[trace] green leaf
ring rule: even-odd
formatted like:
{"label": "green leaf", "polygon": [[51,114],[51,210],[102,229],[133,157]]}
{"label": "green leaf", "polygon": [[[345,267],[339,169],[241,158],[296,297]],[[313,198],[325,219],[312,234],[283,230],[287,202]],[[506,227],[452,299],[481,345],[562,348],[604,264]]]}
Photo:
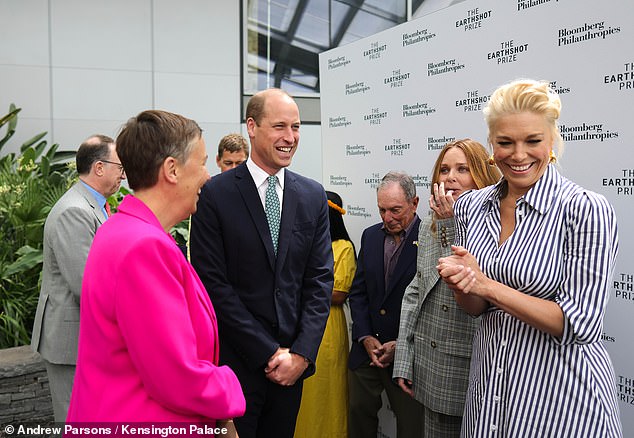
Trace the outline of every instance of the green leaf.
{"label": "green leaf", "polygon": [[56,143],[52,145],[51,146],[48,150],[45,155],[49,160],[52,160],[56,152],[59,147],[59,144]]}
{"label": "green leaf", "polygon": [[36,158],[40,156],[46,147],[47,145],[47,141],[44,140],[39,143],[35,147]]}
{"label": "green leaf", "polygon": [[44,178],[48,178],[48,177],[50,170],[50,162],[47,156],[45,155],[41,157],[40,166],[41,173]]}
{"label": "green leaf", "polygon": [[47,132],[41,132],[43,133],[38,134],[25,142],[22,144],[20,149],[22,153],[23,152],[28,148],[35,144],[45,136],[47,135]]}
{"label": "green leaf", "polygon": [[24,246],[16,251],[16,254],[20,256],[16,261],[9,265],[3,275],[9,276],[17,274],[31,269],[43,263],[43,251],[40,249],[36,249],[29,246]]}
{"label": "green leaf", "polygon": [[35,162],[35,150],[32,148],[28,147],[23,150],[22,151],[22,163],[28,163],[26,162],[31,161]]}
{"label": "green leaf", "polygon": [[1,127],[8,123],[7,128],[7,132],[4,137],[0,141],[0,151],[4,145],[14,134],[16,129],[17,123],[17,115],[21,110],[21,108],[16,108],[12,103],[10,106],[10,112],[6,115],[0,118],[0,127]]}
{"label": "green leaf", "polygon": [[51,159],[51,163],[67,162],[68,161],[75,158],[76,154],[76,152],[72,151],[59,151],[55,153]]}

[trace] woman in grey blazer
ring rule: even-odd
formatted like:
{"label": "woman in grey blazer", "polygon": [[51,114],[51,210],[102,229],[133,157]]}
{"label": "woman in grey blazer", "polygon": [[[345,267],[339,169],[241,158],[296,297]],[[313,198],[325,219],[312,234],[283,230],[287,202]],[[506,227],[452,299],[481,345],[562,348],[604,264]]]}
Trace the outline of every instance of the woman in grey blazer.
{"label": "woman in grey blazer", "polygon": [[417,272],[404,294],[394,364],[393,378],[403,390],[424,405],[425,415],[422,437],[459,437],[469,372],[473,336],[477,321],[462,310],[457,304],[450,289],[440,278],[436,268],[439,258],[450,255],[454,236],[453,203],[463,192],[493,184],[499,180],[500,174],[497,168],[487,164],[487,152],[481,144],[473,140],[465,139],[449,143],[442,149],[434,167],[432,179],[433,187],[429,202],[432,213],[420,221],[418,241]]}

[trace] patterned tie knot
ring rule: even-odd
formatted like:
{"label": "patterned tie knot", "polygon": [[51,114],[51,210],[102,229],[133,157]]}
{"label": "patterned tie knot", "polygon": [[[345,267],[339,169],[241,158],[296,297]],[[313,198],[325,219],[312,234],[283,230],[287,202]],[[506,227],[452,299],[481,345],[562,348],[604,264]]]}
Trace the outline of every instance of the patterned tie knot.
{"label": "patterned tie knot", "polygon": [[265,211],[269,227],[275,253],[277,254],[278,243],[280,223],[280,204],[276,189],[277,180],[278,180],[277,176],[273,175],[268,177],[268,184],[265,195]]}

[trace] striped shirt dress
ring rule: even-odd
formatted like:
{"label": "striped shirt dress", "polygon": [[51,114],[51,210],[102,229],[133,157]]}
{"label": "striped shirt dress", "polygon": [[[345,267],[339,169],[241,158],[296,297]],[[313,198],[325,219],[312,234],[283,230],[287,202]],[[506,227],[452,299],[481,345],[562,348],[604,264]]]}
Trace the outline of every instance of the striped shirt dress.
{"label": "striped shirt dress", "polygon": [[461,437],[563,438],[621,437],[622,433],[616,396],[615,376],[610,359],[601,341],[604,315],[618,247],[617,225],[614,210],[603,196],[584,189],[563,177],[552,163],[535,185],[516,203],[515,228],[511,236],[500,246],[500,197],[506,183],[504,179],[494,186],[465,193],[455,204],[457,244],[464,246],[476,257],[482,270],[488,277],[526,294],[557,302],[564,313],[564,332],[560,339],[530,326],[498,308],[490,306],[482,317],[474,338],[468,390]]}

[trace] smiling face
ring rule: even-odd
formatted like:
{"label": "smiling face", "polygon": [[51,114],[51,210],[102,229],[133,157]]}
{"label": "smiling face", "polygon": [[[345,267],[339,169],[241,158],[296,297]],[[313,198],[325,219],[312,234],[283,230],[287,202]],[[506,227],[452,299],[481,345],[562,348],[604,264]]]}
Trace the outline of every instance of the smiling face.
{"label": "smiling face", "polygon": [[549,155],[554,143],[553,132],[542,115],[527,111],[515,114],[510,114],[500,117],[492,127],[489,139],[493,147],[493,156],[496,163],[508,183],[509,194],[518,197],[526,193],[539,179],[545,172],[549,162]]}
{"label": "smiling face", "polygon": [[196,140],[194,140],[194,144],[185,162],[178,164],[179,172],[180,198],[184,204],[183,219],[195,212],[197,208],[197,204],[201,188],[210,177],[206,164],[208,158],[204,141],[201,136]]}
{"label": "smiling face", "polygon": [[299,131],[300,125],[299,110],[292,98],[279,92],[269,92],[264,103],[263,116],[258,124],[252,117],[247,119],[247,128],[252,147],[251,158],[256,164],[270,175],[275,174],[281,169],[290,165],[298,144],[300,136]]}
{"label": "smiling face", "polygon": [[468,190],[477,188],[469,167],[466,156],[463,150],[457,147],[453,147],[448,149],[443,157],[441,164],[437,183],[444,183],[444,188],[445,192],[452,190],[452,195],[454,200],[458,199],[461,193]]}

